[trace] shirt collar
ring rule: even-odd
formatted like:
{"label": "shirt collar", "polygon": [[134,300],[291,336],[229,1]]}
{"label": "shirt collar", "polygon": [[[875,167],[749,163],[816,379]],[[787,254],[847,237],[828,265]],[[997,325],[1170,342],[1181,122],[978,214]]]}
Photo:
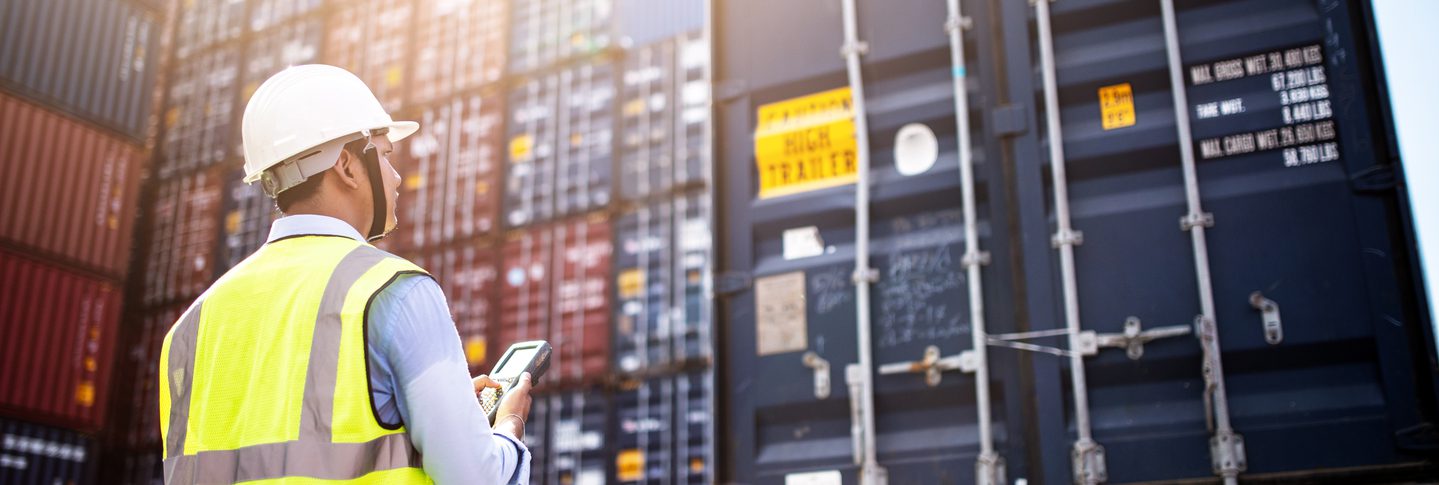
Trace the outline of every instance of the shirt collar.
{"label": "shirt collar", "polygon": [[345,237],[364,242],[364,239],[354,227],[343,221],[329,216],[309,214],[300,214],[282,217],[274,221],[267,239],[267,243],[283,238],[302,235],[325,235]]}

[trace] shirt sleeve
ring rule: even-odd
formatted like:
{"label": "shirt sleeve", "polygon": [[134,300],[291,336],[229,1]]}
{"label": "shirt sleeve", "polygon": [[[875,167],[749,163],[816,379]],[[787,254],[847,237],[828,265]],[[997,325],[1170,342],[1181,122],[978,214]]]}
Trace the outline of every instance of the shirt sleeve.
{"label": "shirt sleeve", "polygon": [[494,432],[478,403],[456,328],[450,316],[443,292],[430,277],[413,276],[400,279],[376,296],[370,311],[369,346],[371,381],[375,403],[380,419],[388,424],[403,423],[422,458],[424,471],[437,483],[482,483],[524,485],[529,481],[529,452],[522,442],[506,434]]}

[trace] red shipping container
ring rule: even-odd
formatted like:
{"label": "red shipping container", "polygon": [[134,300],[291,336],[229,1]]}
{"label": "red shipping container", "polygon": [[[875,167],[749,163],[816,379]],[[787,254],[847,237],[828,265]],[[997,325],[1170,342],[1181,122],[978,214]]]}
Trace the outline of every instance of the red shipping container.
{"label": "red shipping container", "polygon": [[226,167],[217,167],[211,170],[199,172],[163,182],[159,189],[151,217],[151,243],[148,249],[142,301],[147,306],[165,304],[196,296],[203,292],[217,276],[217,254],[221,217],[221,203]]}
{"label": "red shipping container", "polygon": [[404,176],[403,194],[399,204],[400,227],[395,234],[395,248],[401,250],[436,246],[493,232],[499,225],[501,153],[499,145],[503,121],[499,95],[476,94],[453,99],[425,110],[420,115],[421,131],[397,146],[398,164]]}
{"label": "red shipping container", "polygon": [[422,1],[418,4],[413,84],[409,91],[411,104],[424,104],[482,85],[499,81],[505,68],[507,4],[505,0],[453,0],[449,1]]}
{"label": "red shipping container", "polygon": [[607,214],[600,212],[559,222],[552,227],[554,245],[550,270],[553,274],[551,325],[548,339],[554,347],[556,357],[549,372],[561,383],[591,382],[604,378],[609,368],[611,343],[610,324],[610,287],[613,246],[611,226]]}
{"label": "red shipping container", "polygon": [[116,278],[123,278],[127,267],[136,208],[141,157],[136,147],[63,116],[13,97],[0,94],[0,239],[27,252],[59,260]]}
{"label": "red shipping container", "polygon": [[103,424],[122,294],[118,285],[26,258],[15,253],[0,251],[0,281],[6,282],[0,289],[0,387],[0,408],[6,416],[86,431],[98,430]]}
{"label": "red shipping container", "polygon": [[[501,251],[503,261],[501,265],[503,282],[500,286],[499,308],[500,312],[498,338],[492,347],[504,349],[516,342],[539,339],[550,339],[548,326],[550,319],[550,274],[549,269],[552,235],[546,226],[512,232],[507,235]],[[550,371],[552,375],[558,369],[552,364]]]}
{"label": "red shipping container", "polygon": [[329,18],[324,53],[324,63],[342,67],[358,75],[371,89],[389,112],[393,113],[402,108],[407,64],[412,54],[411,41],[413,3],[405,0],[354,0],[341,5]]}

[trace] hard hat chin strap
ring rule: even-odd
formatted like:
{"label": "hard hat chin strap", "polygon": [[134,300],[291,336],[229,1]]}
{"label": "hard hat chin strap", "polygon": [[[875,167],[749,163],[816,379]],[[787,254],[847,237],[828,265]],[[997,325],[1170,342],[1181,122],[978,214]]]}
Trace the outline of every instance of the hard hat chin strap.
{"label": "hard hat chin strap", "polygon": [[367,142],[361,156],[370,180],[373,212],[372,224],[366,240],[371,242],[381,239],[387,235],[388,210],[386,197],[385,197],[378,152],[377,148],[370,141],[370,131],[363,132]]}

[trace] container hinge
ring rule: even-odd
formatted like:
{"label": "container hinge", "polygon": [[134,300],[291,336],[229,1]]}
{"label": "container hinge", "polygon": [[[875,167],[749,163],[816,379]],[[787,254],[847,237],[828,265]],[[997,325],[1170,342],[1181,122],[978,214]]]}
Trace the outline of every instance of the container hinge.
{"label": "container hinge", "polygon": [[988,265],[991,261],[991,254],[987,251],[967,251],[961,260],[962,268],[967,269],[972,266],[978,265],[981,266]]}
{"label": "container hinge", "polygon": [[714,278],[714,291],[717,296],[730,296],[734,294],[748,290],[752,284],[752,276],[747,272],[733,271],[716,274]]}
{"label": "container hinge", "polygon": [[1025,133],[1028,129],[1026,112],[1021,106],[1013,105],[1004,105],[994,108],[991,112],[991,125],[996,137],[1016,136]]}
{"label": "container hinge", "polygon": [[1213,394],[1218,384],[1214,374],[1215,362],[1218,357],[1212,351],[1212,343],[1216,337],[1216,329],[1213,321],[1199,314],[1195,319],[1195,333],[1201,342],[1202,356],[1202,372],[1205,385],[1203,396],[1203,402],[1205,410],[1206,428],[1209,432],[1214,432],[1213,413]]}
{"label": "container hinge", "polygon": [[869,47],[867,42],[861,41],[849,41],[842,45],[840,51],[841,56],[846,58],[853,54],[856,54],[862,56],[867,54]]}
{"label": "container hinge", "polygon": [[873,268],[866,268],[864,269],[856,269],[852,275],[852,282],[857,283],[867,283],[872,284],[879,281],[879,273],[877,269]]}
{"label": "container hinge", "polygon": [[[1191,334],[1191,327],[1184,325],[1162,327],[1146,330],[1142,329],[1142,322],[1138,317],[1130,316],[1125,321],[1123,333],[1117,334],[1101,334],[1093,335],[1093,332],[1082,332],[1081,337],[1091,333],[1090,339],[1094,342],[1094,350],[1100,347],[1124,348],[1130,360],[1137,360],[1142,357],[1145,344],[1154,340]],[[1084,353],[1091,356],[1092,353]]]}
{"label": "container hinge", "polygon": [[1366,193],[1386,192],[1394,189],[1397,185],[1393,167],[1389,164],[1378,164],[1359,171],[1349,177],[1352,189],[1357,192]]}
{"label": "container hinge", "polygon": [[1202,226],[1206,228],[1212,228],[1214,225],[1214,218],[1212,213],[1204,212],[1195,212],[1186,215],[1180,218],[1180,226],[1182,231],[1188,231],[1197,226]]}
{"label": "container hinge", "polygon": [[996,452],[991,451],[978,455],[976,462],[976,485],[1006,485],[1004,461],[1002,457]]}
{"label": "container hinge", "polygon": [[1243,437],[1232,431],[1218,433],[1210,439],[1210,447],[1213,471],[1217,476],[1232,477],[1247,470],[1247,465]]}
{"label": "container hinge", "polygon": [[852,449],[854,464],[859,465],[863,463],[866,438],[864,434],[862,408],[861,400],[864,392],[864,368],[855,362],[846,366],[846,381],[849,391],[851,418]]}
{"label": "container hinge", "polygon": [[1261,311],[1265,340],[1271,345],[1276,345],[1282,342],[1283,336],[1283,332],[1279,308],[1277,303],[1267,298],[1258,290],[1250,294],[1249,301],[1251,306],[1255,309]]}
{"label": "container hinge", "polygon": [[947,17],[947,18],[944,24],[944,29],[946,33],[952,33],[957,28],[964,30],[968,30],[972,28],[973,24],[972,18],[968,16],[958,17],[951,15]]}
{"label": "container hinge", "polygon": [[1051,239],[1052,247],[1059,248],[1067,245],[1072,246],[1083,245],[1083,232],[1071,229],[1062,229],[1054,234]]}
{"label": "container hinge", "polygon": [[931,345],[926,348],[920,361],[900,362],[881,365],[878,372],[882,375],[890,375],[910,373],[920,373],[925,375],[925,381],[928,386],[935,387],[941,382],[942,372],[949,370],[959,370],[965,373],[971,373],[978,369],[978,359],[973,350],[966,350],[959,354],[941,358],[939,347]]}
{"label": "container hinge", "polygon": [[1107,473],[1105,461],[1105,452],[1103,446],[1089,439],[1082,439],[1075,442],[1072,452],[1072,466],[1074,483],[1081,484],[1095,484],[1107,481]]}
{"label": "container hinge", "polygon": [[814,392],[816,399],[826,399],[831,395],[830,374],[830,365],[828,361],[812,351],[807,351],[802,358],[804,366],[814,369]]}

